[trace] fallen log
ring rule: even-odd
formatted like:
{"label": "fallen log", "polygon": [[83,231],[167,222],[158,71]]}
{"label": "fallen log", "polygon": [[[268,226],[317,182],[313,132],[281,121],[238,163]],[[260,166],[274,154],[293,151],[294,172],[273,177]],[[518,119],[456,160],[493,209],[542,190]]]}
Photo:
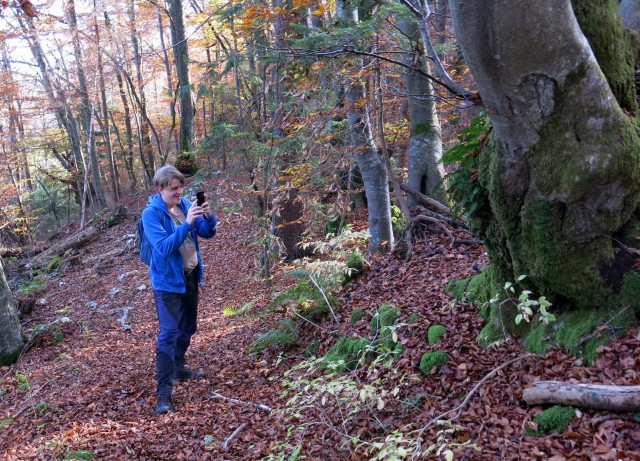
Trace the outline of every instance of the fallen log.
{"label": "fallen log", "polygon": [[33,268],[39,268],[44,266],[53,257],[62,255],[68,250],[82,247],[87,243],[98,237],[98,231],[95,227],[90,226],[72,235],[63,241],[55,244],[46,250],[36,255],[27,262]]}
{"label": "fallen log", "polygon": [[535,383],[532,387],[523,390],[523,399],[528,405],[549,404],[556,404],[620,412],[635,412],[640,410],[640,386],[625,386],[590,384],[574,384],[556,381],[541,381]]}
{"label": "fallen log", "polygon": [[414,189],[406,184],[400,184],[401,189],[408,193],[418,200],[423,205],[449,217],[452,216],[452,212],[448,207],[437,201],[425,195]]}

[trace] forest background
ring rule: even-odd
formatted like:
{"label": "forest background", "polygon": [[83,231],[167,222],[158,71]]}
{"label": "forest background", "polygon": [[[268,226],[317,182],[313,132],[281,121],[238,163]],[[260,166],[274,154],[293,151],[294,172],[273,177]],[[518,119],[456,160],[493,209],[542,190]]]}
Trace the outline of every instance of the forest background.
{"label": "forest background", "polygon": [[[307,257],[327,233],[357,240],[348,224],[353,212],[366,208],[366,245],[331,255],[348,275],[360,271],[371,256],[393,253],[410,260],[419,235],[442,232],[455,242],[455,230],[470,228],[486,245],[491,265],[477,265],[478,276],[448,287],[458,298],[483,304],[486,325],[477,337],[483,345],[500,344],[510,333],[522,338],[526,349],[541,354],[558,344],[592,364],[605,344],[635,327],[640,289],[637,256],[639,177],[636,82],[638,12],[635,2],[547,2],[534,12],[525,12],[512,2],[457,2],[453,1],[349,2],[139,2],[65,1],[41,3],[21,0],[0,2],[1,65],[0,150],[3,162],[0,198],[2,255],[15,263],[51,239],[60,239],[59,229],[76,222],[80,229],[106,229],[125,219],[127,197],[150,187],[154,170],[169,161],[188,175],[234,177],[247,184],[245,194],[232,211],[248,206],[257,218],[251,245],[267,286],[278,265]],[[7,314],[2,352],[15,358],[25,343],[21,330]],[[286,343],[297,326],[283,324],[262,338],[264,347]],[[64,255],[30,264],[30,274],[19,283],[65,264]],[[402,451],[416,448],[401,438],[383,443]],[[395,317],[385,329],[396,344]],[[441,443],[438,455],[447,456],[453,447]],[[399,352],[387,342],[387,354]],[[362,349],[357,360],[368,361]],[[373,317],[383,318],[382,306]],[[323,294],[331,289],[315,286]]]}

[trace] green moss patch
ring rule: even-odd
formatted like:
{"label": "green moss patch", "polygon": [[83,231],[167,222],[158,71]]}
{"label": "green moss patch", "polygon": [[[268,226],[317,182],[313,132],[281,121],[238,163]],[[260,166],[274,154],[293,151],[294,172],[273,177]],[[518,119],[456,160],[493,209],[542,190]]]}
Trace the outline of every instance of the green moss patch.
{"label": "green moss patch", "polygon": [[563,406],[554,406],[537,415],[533,420],[537,425],[537,430],[527,428],[523,434],[526,436],[543,437],[553,433],[562,433],[567,429],[576,416],[575,409],[571,407]]}
{"label": "green moss patch", "polygon": [[399,316],[400,310],[387,304],[383,304],[378,310],[376,314],[372,319],[370,323],[370,329],[373,334],[377,334],[385,327],[394,325],[397,320]]}
{"label": "green moss patch", "polygon": [[436,324],[430,326],[427,332],[427,339],[430,344],[436,344],[447,332],[447,328],[442,325]]}
{"label": "green moss patch", "polygon": [[433,371],[438,371],[450,360],[450,356],[446,353],[441,351],[432,351],[424,354],[420,362],[419,368],[421,372],[425,375],[431,375]]}
{"label": "green moss patch", "polygon": [[362,319],[365,315],[365,311],[362,309],[357,308],[352,311],[350,321],[352,324],[356,323]]}

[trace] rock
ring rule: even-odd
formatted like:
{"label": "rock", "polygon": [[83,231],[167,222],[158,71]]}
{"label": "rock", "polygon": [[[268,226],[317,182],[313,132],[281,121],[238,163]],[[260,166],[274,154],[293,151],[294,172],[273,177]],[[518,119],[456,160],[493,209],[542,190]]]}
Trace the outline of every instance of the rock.
{"label": "rock", "polygon": [[115,298],[115,297],[118,293],[122,293],[122,290],[119,288],[116,287],[112,289],[108,292],[108,294],[111,298]]}

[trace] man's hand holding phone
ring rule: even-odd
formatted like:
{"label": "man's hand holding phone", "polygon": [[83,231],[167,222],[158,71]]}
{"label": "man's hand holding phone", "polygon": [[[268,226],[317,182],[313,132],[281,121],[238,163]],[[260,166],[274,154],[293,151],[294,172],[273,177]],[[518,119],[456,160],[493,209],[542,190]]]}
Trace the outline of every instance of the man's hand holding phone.
{"label": "man's hand holding phone", "polygon": [[211,211],[207,200],[204,191],[200,191],[196,192],[196,206],[201,208],[205,218],[209,219],[211,215]]}

